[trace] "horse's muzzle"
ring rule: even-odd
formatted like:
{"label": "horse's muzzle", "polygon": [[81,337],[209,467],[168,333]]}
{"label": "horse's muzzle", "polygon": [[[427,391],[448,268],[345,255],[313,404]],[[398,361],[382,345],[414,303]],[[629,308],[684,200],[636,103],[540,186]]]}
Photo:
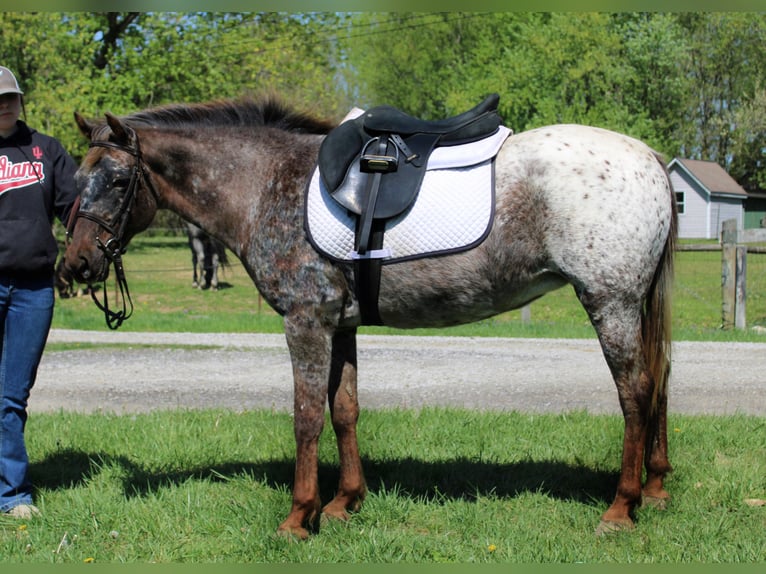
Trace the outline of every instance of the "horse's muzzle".
{"label": "horse's muzzle", "polygon": [[104,257],[99,253],[96,254],[95,260],[76,253],[67,253],[65,260],[65,265],[70,274],[79,283],[91,285],[105,280],[108,273],[108,266]]}

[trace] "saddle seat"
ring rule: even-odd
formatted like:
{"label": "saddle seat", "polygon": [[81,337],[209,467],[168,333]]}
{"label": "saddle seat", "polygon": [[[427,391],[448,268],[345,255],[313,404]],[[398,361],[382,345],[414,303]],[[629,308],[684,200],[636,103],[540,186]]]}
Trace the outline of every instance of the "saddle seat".
{"label": "saddle seat", "polygon": [[364,127],[368,130],[373,132],[405,134],[424,133],[442,135],[441,145],[448,141],[454,144],[472,141],[484,135],[489,135],[494,132],[497,126],[493,126],[491,122],[475,122],[489,112],[496,112],[499,101],[499,94],[492,94],[475,107],[454,117],[437,120],[425,120],[409,115],[393,106],[379,106],[368,111],[364,116]]}
{"label": "saddle seat", "polygon": [[327,135],[319,150],[318,166],[323,183],[333,199],[361,218],[386,219],[397,216],[412,204],[422,181],[429,156],[436,147],[463,144],[482,139],[495,133],[503,122],[497,112],[499,96],[493,93],[477,106],[459,115],[442,120],[428,121],[411,116],[391,106],[376,106],[356,118],[342,123]]}

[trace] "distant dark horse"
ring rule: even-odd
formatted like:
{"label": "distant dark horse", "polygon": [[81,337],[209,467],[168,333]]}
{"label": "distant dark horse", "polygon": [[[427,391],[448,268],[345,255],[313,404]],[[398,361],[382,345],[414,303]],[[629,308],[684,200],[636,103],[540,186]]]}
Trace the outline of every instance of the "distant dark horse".
{"label": "distant dark horse", "polygon": [[219,285],[218,276],[219,266],[225,266],[228,262],[225,246],[196,225],[186,222],[187,236],[192,253],[193,279],[193,286],[203,289],[217,290]]}
{"label": "distant dark horse", "polygon": [[[358,405],[356,332],[362,321],[355,285],[354,263],[340,262],[321,255],[309,241],[304,226],[304,192],[316,164],[320,144],[332,126],[268,101],[179,105],[138,112],[122,118],[107,114],[105,123],[92,123],[76,114],[80,129],[92,142],[75,178],[82,202],[65,260],[78,279],[91,283],[105,279],[113,255],[150,224],[159,208],[169,209],[221,239],[241,261],[263,297],[282,316],[293,368],[296,461],[292,508],[278,529],[305,539],[321,515],[343,519],[359,507],[367,492],[357,440]],[[602,516],[598,533],[634,527],[631,515],[641,502],[663,507],[669,497],[662,483],[671,468],[667,454],[667,383],[670,369],[669,296],[677,219],[674,198],[664,163],[641,141],[606,130],[576,125],[554,125],[516,134],[506,139],[494,161],[494,222],[485,241],[469,250],[382,266],[378,309],[384,324],[397,328],[438,327],[480,320],[523,305],[567,283],[572,284],[595,329],[618,392],[625,423],[620,475],[614,500]],[[318,477],[318,444],[328,400],[339,453],[340,480],[334,499],[322,508]],[[560,383],[567,385],[567,366],[562,364]]]}

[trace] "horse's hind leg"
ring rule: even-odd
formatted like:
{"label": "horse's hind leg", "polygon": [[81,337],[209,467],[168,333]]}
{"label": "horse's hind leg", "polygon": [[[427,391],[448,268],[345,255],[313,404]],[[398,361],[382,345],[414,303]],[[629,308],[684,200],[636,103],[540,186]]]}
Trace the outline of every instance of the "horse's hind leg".
{"label": "horse's hind leg", "polygon": [[323,514],[328,517],[343,519],[348,519],[347,510],[354,511],[358,510],[366,494],[366,485],[359,453],[356,430],[359,413],[357,390],[357,366],[356,333],[355,330],[335,334],[333,339],[332,360],[328,391],[332,423],[336,436],[339,454],[340,473],[338,490],[333,500],[324,507]]}
{"label": "horse's hind leg", "polygon": [[[646,478],[642,493],[642,505],[661,509],[665,509],[669,500],[670,496],[664,488],[664,478],[672,469],[668,456],[667,419],[667,394],[665,386],[658,388],[655,411],[650,418],[648,432],[645,455]],[[663,375],[667,378],[669,372]]]}
{"label": "horse's hind leg", "polygon": [[654,381],[647,370],[644,355],[641,332],[640,304],[626,305],[621,301],[604,303],[596,299],[581,295],[580,299],[588,312],[599,337],[602,349],[618,390],[619,399],[624,418],[624,435],[621,468],[615,499],[602,517],[597,533],[601,534],[617,530],[633,528],[632,512],[640,503],[642,494],[641,479],[654,387]]}

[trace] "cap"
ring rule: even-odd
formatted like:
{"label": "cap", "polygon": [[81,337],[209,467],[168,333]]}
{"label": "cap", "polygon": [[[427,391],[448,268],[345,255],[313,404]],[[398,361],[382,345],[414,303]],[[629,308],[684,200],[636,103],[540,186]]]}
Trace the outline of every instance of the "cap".
{"label": "cap", "polygon": [[0,66],[0,95],[8,93],[12,93],[23,94],[13,73],[7,67]]}

